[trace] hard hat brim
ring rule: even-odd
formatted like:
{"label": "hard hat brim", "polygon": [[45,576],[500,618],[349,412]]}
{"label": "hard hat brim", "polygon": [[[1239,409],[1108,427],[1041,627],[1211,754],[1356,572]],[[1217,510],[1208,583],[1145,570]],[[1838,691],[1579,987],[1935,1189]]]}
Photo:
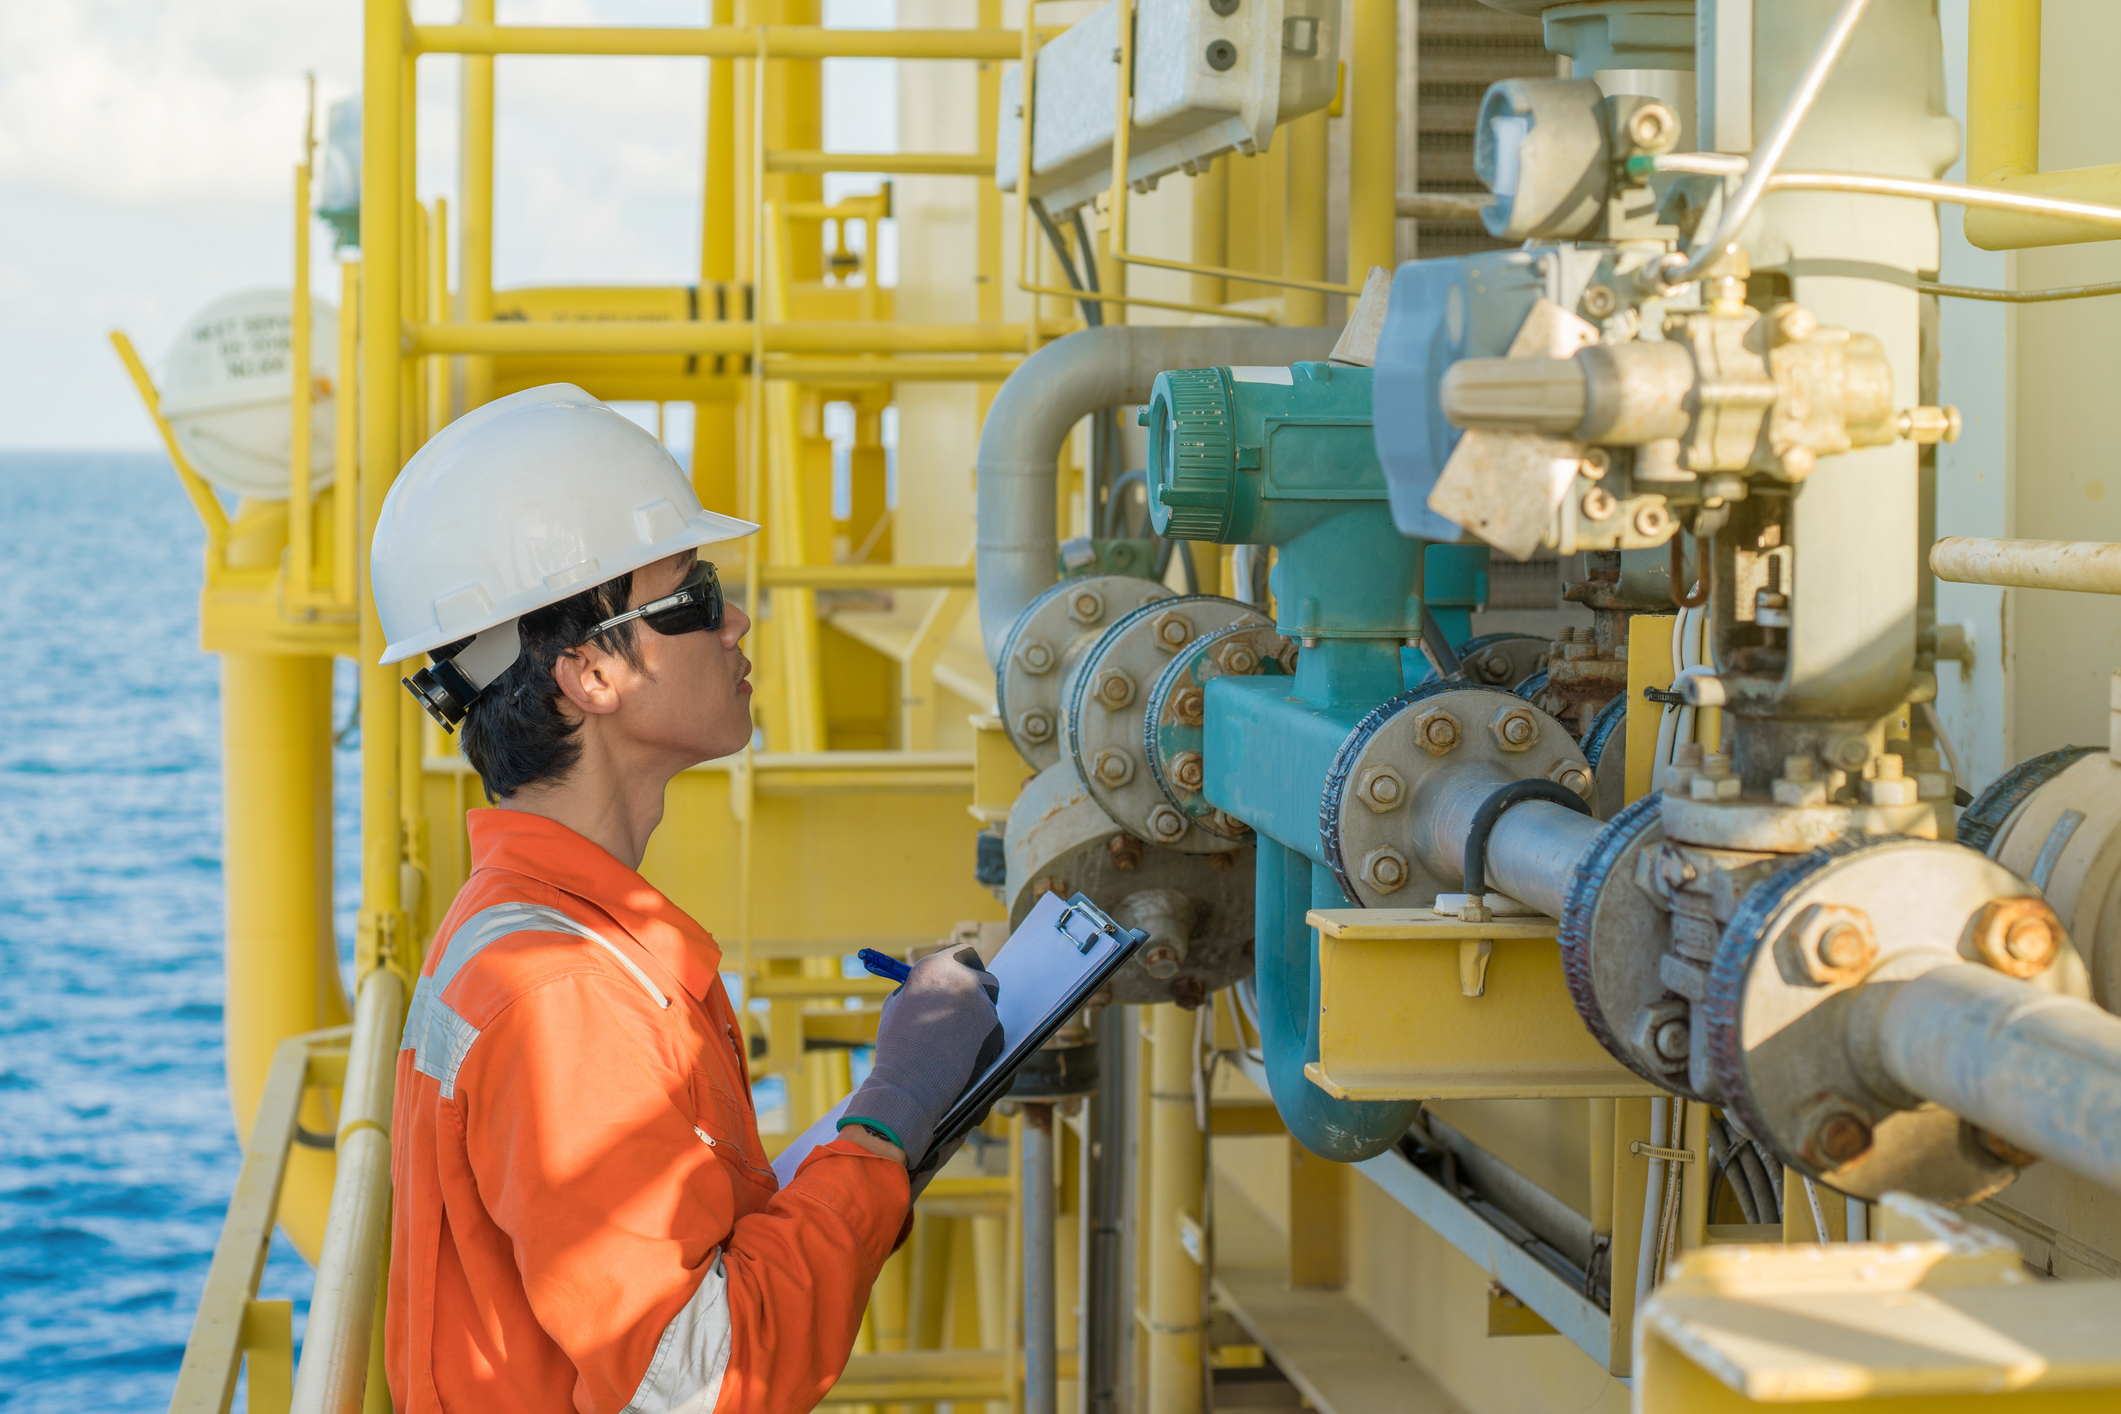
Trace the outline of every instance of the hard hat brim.
{"label": "hard hat brim", "polygon": [[682,551],[747,537],[759,531],[759,524],[701,508],[683,523],[681,531],[639,548],[635,554],[616,558],[608,569],[600,565],[597,576],[553,590],[542,587],[495,603],[489,613],[475,617],[463,626],[411,635],[389,644],[378,661],[380,666],[405,661],[560,601]]}

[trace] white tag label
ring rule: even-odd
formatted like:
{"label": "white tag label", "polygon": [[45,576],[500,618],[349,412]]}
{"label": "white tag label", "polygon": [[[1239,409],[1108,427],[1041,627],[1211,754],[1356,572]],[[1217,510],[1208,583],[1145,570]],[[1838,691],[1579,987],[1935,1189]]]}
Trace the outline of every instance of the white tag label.
{"label": "white tag label", "polygon": [[1229,370],[1233,382],[1240,383],[1273,384],[1293,386],[1293,374],[1291,368],[1284,366],[1232,366]]}

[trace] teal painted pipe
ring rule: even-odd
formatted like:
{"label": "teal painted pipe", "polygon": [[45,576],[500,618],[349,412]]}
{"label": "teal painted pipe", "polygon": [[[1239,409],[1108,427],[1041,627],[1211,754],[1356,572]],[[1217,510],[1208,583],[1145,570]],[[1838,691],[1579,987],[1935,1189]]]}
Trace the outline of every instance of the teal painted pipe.
{"label": "teal painted pipe", "polygon": [[1264,835],[1257,840],[1255,976],[1265,1064],[1271,1096],[1290,1133],[1310,1151],[1334,1162],[1353,1163],[1382,1153],[1406,1133],[1418,1113],[1420,1102],[1349,1102],[1333,1098],[1307,1078],[1304,1067],[1319,1058],[1318,1024],[1320,983],[1316,933],[1305,921],[1309,908],[1348,906],[1330,871]]}
{"label": "teal painted pipe", "polygon": [[[1278,631],[1302,645],[1294,678],[1222,676],[1206,684],[1203,749],[1206,798],[1256,831],[1255,949],[1264,1056],[1273,1099],[1292,1137],[1322,1158],[1349,1163],[1379,1154],[1406,1134],[1418,1105],[1338,1101],[1307,1079],[1305,1066],[1318,1058],[1319,979],[1316,935],[1305,920],[1309,908],[1348,906],[1322,856],[1320,803],[1335,754],[1364,714],[1405,689],[1402,647],[1422,633],[1425,542],[1402,536],[1392,524],[1372,431],[1372,371],[1319,362],[1284,367],[1170,370],[1158,377],[1140,421],[1148,430],[1152,523],[1167,538],[1278,546],[1273,582]],[[1435,572],[1461,618],[1485,568],[1485,552],[1442,556]]]}

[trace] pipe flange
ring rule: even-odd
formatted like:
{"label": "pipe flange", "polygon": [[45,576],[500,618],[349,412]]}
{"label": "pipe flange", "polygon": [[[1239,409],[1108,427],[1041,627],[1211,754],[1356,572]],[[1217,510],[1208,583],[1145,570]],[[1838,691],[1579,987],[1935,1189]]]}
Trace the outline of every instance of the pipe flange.
{"label": "pipe flange", "polygon": [[1252,829],[1209,803],[1204,792],[1204,695],[1207,682],[1221,676],[1287,676],[1293,674],[1297,645],[1278,633],[1262,614],[1198,636],[1172,658],[1145,696],[1143,749],[1153,777],[1168,802],[1189,821],[1212,834],[1231,839],[1249,839]]}
{"label": "pipe flange", "polygon": [[1550,640],[1540,635],[1517,632],[1499,632],[1469,638],[1459,649],[1462,677],[1469,683],[1515,691],[1536,674],[1547,668],[1551,645]]}
{"label": "pipe flange", "polygon": [[1631,803],[1606,825],[1574,873],[1558,932],[1565,979],[1581,1020],[1605,1049],[1638,1077],[1690,1099],[1703,1098],[1690,1087],[1688,1058],[1656,1045],[1663,1022],[1686,1016],[1689,1003],[1672,992],[1661,975],[1661,961],[1671,949],[1671,916],[1667,908],[1635,883],[1642,861],[1655,858],[1665,840],[1658,796],[1650,795]]}
{"label": "pipe flange", "polygon": [[1155,684],[1205,636],[1236,625],[1273,631],[1262,613],[1250,605],[1211,594],[1161,598],[1118,619],[1082,654],[1066,686],[1061,717],[1064,759],[1072,760],[1092,797],[1128,832],[1166,847],[1190,853],[1209,853],[1236,848],[1237,832],[1210,829],[1175,805],[1146,762],[1153,736],[1147,728],[1156,693],[1139,691],[1140,685]]}
{"label": "pipe flange", "polygon": [[1985,853],[2034,883],[2060,916],[2075,946],[2066,943],[2052,962],[2068,993],[2091,998],[2109,1010],[2121,1010],[2121,762],[2105,750],[2071,747],[2040,757],[2000,779],[1961,819],[1960,840],[1971,845],[1965,819],[1990,806],[1982,839]]}
{"label": "pipe flange", "polygon": [[[1424,795],[1476,778],[1498,787],[1522,780],[1550,779],[1587,798],[1594,789],[1594,775],[1570,734],[1559,722],[1504,690],[1446,680],[1427,683],[1383,703],[1360,720],[1340,747],[1321,793],[1321,849],[1346,898],[1363,907],[1427,906],[1439,894],[1459,890],[1463,873],[1434,856],[1415,825]],[[1379,801],[1375,785],[1379,768],[1388,768],[1403,785],[1394,802]],[[1509,736],[1487,729],[1505,713],[1521,714],[1530,731]],[[1405,861],[1403,875],[1365,867],[1382,849]]]}
{"label": "pipe flange", "polygon": [[1624,693],[1609,702],[1594,715],[1581,740],[1585,755],[1599,781],[1598,797],[1593,801],[1594,813],[1602,820],[1611,820],[1625,807],[1627,734],[1626,727],[1628,700]]}
{"label": "pipe flange", "polygon": [[1195,920],[1178,958],[1135,956],[1111,979],[1112,1000],[1129,1004],[1182,1003],[1195,1006],[1210,993],[1252,974],[1254,851],[1250,846],[1226,843],[1224,853],[1202,854],[1139,846],[1090,795],[1070,763],[1058,763],[1031,779],[1013,806],[1003,835],[1007,870],[1004,893],[1012,927],[1019,926],[1043,893],[1083,893],[1110,913],[1129,897],[1147,890],[1169,889],[1184,895],[1195,908]]}
{"label": "pipe flange", "polygon": [[2070,746],[2059,748],[2019,763],[1999,777],[1958,817],[1956,837],[1960,843],[1996,857],[1995,842],[2023,805],[2041,788],[2084,757],[2105,751],[2104,747]]}
{"label": "pipe flange", "polygon": [[1957,1114],[1900,1090],[1866,1054],[1873,1022],[1866,1012],[1897,983],[1940,967],[1982,962],[1975,921],[1993,901],[2031,896],[2031,886],[1997,863],[1953,844],[1921,840],[1851,837],[1786,864],[1749,891],[1717,944],[1702,1005],[1708,1061],[1719,1101],[1748,1133],[1770,1145],[1790,1166],[1851,1196],[1873,1201],[1894,1188],[1953,1205],[1976,1201],[2011,1183],[2019,1169]]}
{"label": "pipe flange", "polygon": [[1066,579],[1037,595],[1017,618],[1006,636],[996,673],[996,709],[1011,743],[1034,768],[1042,770],[1062,759],[1062,693],[1074,664],[1114,621],[1141,606],[1174,598],[1173,592],[1156,581],[1123,575],[1103,575]]}

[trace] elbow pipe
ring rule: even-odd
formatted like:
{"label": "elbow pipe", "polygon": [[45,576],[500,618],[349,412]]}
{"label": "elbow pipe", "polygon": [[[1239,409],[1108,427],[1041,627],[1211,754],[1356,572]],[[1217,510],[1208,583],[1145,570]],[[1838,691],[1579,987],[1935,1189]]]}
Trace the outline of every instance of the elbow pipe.
{"label": "elbow pipe", "polygon": [[1305,1067],[1319,1058],[1318,1016],[1320,982],[1316,938],[1305,919],[1310,906],[1346,906],[1329,871],[1261,833],[1256,840],[1255,976],[1263,1059],[1272,1098],[1290,1136],[1314,1154],[1334,1162],[1353,1163],[1381,1154],[1406,1134],[1420,1111],[1420,1101],[1347,1101],[1334,1098],[1308,1078]]}
{"label": "elbow pipe", "polygon": [[977,452],[977,520],[976,571],[981,633],[989,661],[997,664],[1009,629],[1031,600],[1058,580],[1058,458],[1068,435],[1081,417],[1123,404],[1148,402],[1156,375],[1168,369],[1233,364],[1280,365],[1327,358],[1337,333],[1331,328],[1249,328],[1116,325],[1078,331],[1048,345],[1026,359],[1001,386],[983,424]]}

